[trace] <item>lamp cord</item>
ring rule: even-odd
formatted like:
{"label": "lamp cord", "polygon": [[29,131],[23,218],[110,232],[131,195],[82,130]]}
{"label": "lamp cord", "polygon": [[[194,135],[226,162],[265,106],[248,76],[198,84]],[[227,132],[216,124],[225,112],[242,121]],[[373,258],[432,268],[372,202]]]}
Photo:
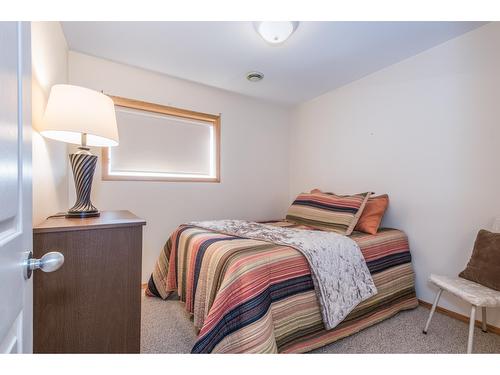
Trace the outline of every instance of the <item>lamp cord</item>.
{"label": "lamp cord", "polygon": [[47,219],[52,218],[64,217],[67,215],[65,214],[55,214],[57,215],[52,215],[47,217]]}

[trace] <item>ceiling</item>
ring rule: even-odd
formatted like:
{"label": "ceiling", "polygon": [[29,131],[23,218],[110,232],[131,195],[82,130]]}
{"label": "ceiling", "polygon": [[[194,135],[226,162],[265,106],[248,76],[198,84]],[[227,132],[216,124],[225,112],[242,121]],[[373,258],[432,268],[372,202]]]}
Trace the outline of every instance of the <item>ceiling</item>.
{"label": "ceiling", "polygon": [[[242,94],[290,105],[305,101],[360,78],[483,25],[485,22],[300,22],[296,32],[283,44],[276,46],[268,44],[256,33],[251,22],[61,22],[70,49],[76,51],[147,69]],[[246,80],[245,74],[253,69],[264,73],[265,77],[261,82],[253,83]]]}

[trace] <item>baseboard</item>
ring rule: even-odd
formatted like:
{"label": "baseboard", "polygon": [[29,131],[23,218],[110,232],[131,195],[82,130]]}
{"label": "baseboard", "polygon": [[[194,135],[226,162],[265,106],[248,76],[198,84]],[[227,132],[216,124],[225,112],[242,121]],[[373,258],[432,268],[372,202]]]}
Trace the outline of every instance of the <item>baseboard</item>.
{"label": "baseboard", "polygon": [[[447,309],[442,307],[437,306],[436,311],[437,311],[454,319],[462,321],[468,324],[470,319],[469,317]],[[488,332],[491,332],[500,335],[500,328],[492,325],[488,324],[487,325]],[[432,303],[427,302],[419,299],[419,304],[424,307],[429,309],[432,307]],[[481,328],[482,324],[480,321],[476,320],[475,323],[476,326]]]}

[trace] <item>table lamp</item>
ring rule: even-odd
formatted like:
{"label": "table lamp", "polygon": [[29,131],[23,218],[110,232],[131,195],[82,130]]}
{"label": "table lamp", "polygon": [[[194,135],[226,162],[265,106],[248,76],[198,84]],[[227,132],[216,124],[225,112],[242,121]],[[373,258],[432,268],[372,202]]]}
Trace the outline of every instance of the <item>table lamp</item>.
{"label": "table lamp", "polygon": [[118,134],[114,104],[111,98],[99,92],[78,86],[59,84],[52,87],[47,105],[39,132],[45,137],[56,140],[79,145],[77,152],[69,155],[75,183],[76,193],[76,204],[66,213],[66,217],[73,218],[82,218],[99,216],[99,211],[93,205],[90,198],[92,182],[98,156],[92,154],[87,146],[108,147],[118,145]]}

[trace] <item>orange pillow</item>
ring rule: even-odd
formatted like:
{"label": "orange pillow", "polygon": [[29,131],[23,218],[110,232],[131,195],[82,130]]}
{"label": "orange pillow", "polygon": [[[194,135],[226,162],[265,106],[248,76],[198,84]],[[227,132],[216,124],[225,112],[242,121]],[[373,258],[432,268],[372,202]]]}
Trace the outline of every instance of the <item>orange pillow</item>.
{"label": "orange pillow", "polygon": [[361,215],[356,225],[354,230],[359,231],[371,234],[376,234],[389,203],[389,198],[387,194],[382,195],[369,198]]}

